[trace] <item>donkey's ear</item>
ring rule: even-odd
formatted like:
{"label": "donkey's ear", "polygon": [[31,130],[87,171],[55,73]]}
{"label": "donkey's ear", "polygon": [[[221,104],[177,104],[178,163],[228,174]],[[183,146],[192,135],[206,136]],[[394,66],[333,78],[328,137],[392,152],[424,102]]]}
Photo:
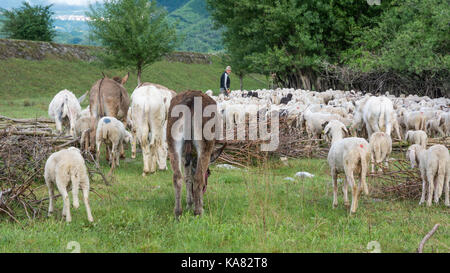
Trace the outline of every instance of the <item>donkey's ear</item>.
{"label": "donkey's ear", "polygon": [[129,73],[128,71],[127,75],[122,78],[121,83],[123,85],[126,83],[129,77]]}
{"label": "donkey's ear", "polygon": [[210,160],[210,164],[212,163],[220,156],[227,144],[226,143],[220,148],[215,150],[211,155]]}

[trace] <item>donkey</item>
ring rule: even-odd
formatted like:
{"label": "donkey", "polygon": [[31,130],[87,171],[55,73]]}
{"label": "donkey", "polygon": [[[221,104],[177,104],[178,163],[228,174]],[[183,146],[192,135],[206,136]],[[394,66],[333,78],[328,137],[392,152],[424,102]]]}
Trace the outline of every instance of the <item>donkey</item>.
{"label": "donkey", "polygon": [[[91,132],[96,132],[96,127],[99,119],[105,116],[112,116],[123,122],[126,127],[128,109],[130,104],[129,96],[124,86],[128,79],[129,73],[121,79],[119,77],[109,78],[103,74],[103,78],[97,81],[92,87],[90,91],[90,108],[91,120],[90,124]],[[95,151],[95,134],[91,134],[90,139],[91,151]],[[125,151],[121,150],[121,156],[123,157]]]}
{"label": "donkey", "polygon": [[[218,125],[217,106],[215,101],[210,97],[200,91],[186,91],[173,97],[170,104],[167,128],[167,137],[170,161],[173,172],[173,182],[175,190],[175,216],[177,220],[182,213],[181,198],[181,193],[182,181],[185,180],[187,191],[187,207],[189,210],[194,204],[194,215],[201,215],[203,212],[203,195],[206,190],[207,182],[210,171],[208,165],[216,160],[220,155],[225,147],[225,145],[214,151],[215,146],[216,134],[215,129]],[[209,117],[205,117],[205,111],[210,111]],[[177,117],[183,112],[182,118]],[[201,114],[195,111],[201,110]],[[184,177],[181,170],[184,169]]]}

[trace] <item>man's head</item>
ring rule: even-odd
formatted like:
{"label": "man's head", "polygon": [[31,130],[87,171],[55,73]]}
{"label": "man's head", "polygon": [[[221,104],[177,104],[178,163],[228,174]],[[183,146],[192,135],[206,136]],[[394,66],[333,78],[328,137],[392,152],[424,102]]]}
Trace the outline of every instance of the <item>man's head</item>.
{"label": "man's head", "polygon": [[229,66],[227,66],[225,72],[226,70],[227,74],[230,74],[231,72],[231,67]]}

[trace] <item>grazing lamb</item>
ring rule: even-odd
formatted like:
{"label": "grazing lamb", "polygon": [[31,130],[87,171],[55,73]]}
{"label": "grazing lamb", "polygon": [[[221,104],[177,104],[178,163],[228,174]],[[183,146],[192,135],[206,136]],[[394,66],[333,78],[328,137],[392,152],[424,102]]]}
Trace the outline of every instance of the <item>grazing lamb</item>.
{"label": "grazing lamb", "polygon": [[[368,187],[366,183],[366,178],[370,156],[370,146],[365,139],[361,138],[349,137],[351,138],[346,138],[333,142],[329,151],[327,160],[331,170],[331,174],[333,182],[333,208],[336,208],[338,203],[337,198],[338,187],[337,180],[338,173],[344,172],[346,177],[343,187],[344,199],[344,203],[347,207],[349,204],[347,193],[347,188],[349,184],[352,190],[352,201],[350,213],[355,213],[358,206],[358,196],[362,187],[366,195],[369,195]],[[360,180],[359,184],[356,183],[354,177],[355,174],[360,176]]]}
{"label": "grazing lamb", "polygon": [[[203,212],[203,195],[206,190],[208,178],[210,174],[208,165],[219,157],[225,146],[218,150],[214,151],[216,137],[217,111],[217,106],[215,101],[210,97],[200,91],[186,91],[173,97],[170,105],[168,122],[167,127],[167,138],[169,150],[170,163],[173,170],[173,182],[175,190],[175,207],[174,212],[177,219],[182,214],[181,197],[182,182],[185,180],[187,191],[187,207],[194,205],[194,215],[201,215]],[[189,123],[192,126],[184,126]],[[184,176],[182,171],[184,168]]]}
{"label": "grazing lamb", "polygon": [[48,215],[50,216],[54,210],[54,204],[55,200],[54,191],[55,184],[62,197],[63,201],[63,205],[62,216],[65,217],[67,222],[71,222],[70,205],[69,197],[67,192],[67,188],[70,182],[72,183],[72,190],[73,206],[78,209],[79,205],[78,192],[80,186],[83,194],[83,199],[86,209],[89,222],[93,222],[93,218],[91,212],[88,199],[89,191],[89,179],[84,160],[80,152],[77,148],[71,147],[70,148],[61,150],[52,154],[46,161],[44,175],[45,181],[48,188],[49,198],[49,206]]}
{"label": "grazing lamb", "polygon": [[66,128],[69,124],[70,131],[70,135],[75,136],[75,123],[79,116],[81,111],[81,107],[79,101],[74,94],[70,91],[65,89],[57,93],[50,103],[49,105],[48,112],[49,116],[55,120],[56,129],[58,133],[62,133],[62,128],[63,124]]}
{"label": "grazing lamb", "polygon": [[84,150],[87,151],[89,150],[90,132],[90,120],[91,122],[90,116],[82,116],[76,121],[75,126],[75,137],[80,137],[80,146],[83,150],[83,144],[84,146]]}
{"label": "grazing lamb", "polygon": [[439,144],[431,146],[427,151],[421,145],[413,145],[408,149],[407,156],[410,160],[412,165],[418,165],[420,170],[423,183],[422,184],[422,193],[419,205],[425,202],[425,197],[427,190],[427,183],[428,185],[428,196],[426,202],[427,206],[431,206],[433,196],[434,194],[434,202],[438,203],[443,191],[445,194],[445,205],[450,206],[449,194],[450,172],[450,155],[448,149],[444,146]]}
{"label": "grazing lamb", "polygon": [[405,139],[408,143],[413,144],[418,144],[422,146],[424,148],[426,148],[427,144],[427,135],[424,131],[420,130],[415,131],[411,130],[410,130],[406,132]]}
{"label": "grazing lamb", "polygon": [[119,148],[123,149],[123,142],[130,142],[132,137],[130,133],[126,130],[124,124],[115,118],[113,117],[104,117],[99,120],[97,125],[96,136],[96,157],[98,161],[100,157],[100,147],[102,143],[106,143],[107,159],[109,156],[111,163],[111,168],[109,174],[109,176],[115,167],[115,166],[119,166]]}
{"label": "grazing lamb", "polygon": [[425,116],[423,111],[414,111],[407,114],[406,113],[405,122],[406,130],[412,130],[410,129],[419,130],[425,130]]}
{"label": "grazing lamb", "polygon": [[[378,164],[385,160],[385,164],[387,168],[389,165],[388,166],[389,157],[392,151],[392,141],[391,137],[387,134],[383,132],[376,132],[371,135],[369,142],[371,150],[371,171],[374,172],[374,168],[375,162]],[[382,169],[378,170],[382,172]]]}

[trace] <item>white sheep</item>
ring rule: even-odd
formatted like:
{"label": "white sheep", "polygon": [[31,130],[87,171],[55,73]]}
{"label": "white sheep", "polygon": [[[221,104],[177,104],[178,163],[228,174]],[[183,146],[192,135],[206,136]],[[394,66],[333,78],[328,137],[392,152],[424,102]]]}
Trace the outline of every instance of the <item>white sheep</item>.
{"label": "white sheep", "polygon": [[341,122],[337,120],[333,120],[329,122],[325,125],[324,132],[324,137],[326,141],[330,141],[331,138],[331,143],[344,138],[348,136],[350,134],[349,133],[345,125]]}
{"label": "white sheep", "polygon": [[91,118],[88,116],[82,116],[76,121],[75,126],[75,137],[80,137],[80,146],[82,149],[84,144],[84,150],[88,152],[89,147],[90,133],[90,126]]}
{"label": "white sheep", "polygon": [[[371,167],[373,173],[374,171],[374,167],[376,161],[377,165],[383,161],[385,161],[385,164],[387,168],[388,166],[389,157],[392,151],[392,141],[391,136],[383,132],[376,132],[371,135],[369,142],[371,150],[371,163],[372,161]],[[380,171],[382,171],[381,168]]]}
{"label": "white sheep", "polygon": [[[337,184],[337,174],[344,172],[346,177],[343,187],[344,199],[344,203],[347,207],[349,204],[347,193],[347,188],[349,184],[352,190],[352,201],[350,213],[355,213],[358,205],[358,196],[362,187],[367,196],[369,193],[366,178],[370,156],[370,146],[365,139],[361,138],[349,137],[351,138],[345,138],[334,142],[331,146],[327,159],[331,170],[331,174],[333,182],[333,207],[336,208],[338,203],[337,198],[338,185]],[[359,184],[355,183],[354,174],[360,175],[360,180]]]}
{"label": "white sheep", "polygon": [[126,130],[122,122],[113,117],[104,117],[99,120],[97,125],[96,138],[96,157],[99,161],[100,153],[100,147],[102,143],[106,144],[107,153],[107,157],[109,157],[111,162],[111,168],[109,173],[110,175],[115,166],[119,166],[119,148],[122,149],[124,142],[129,143],[132,138],[131,134]]}
{"label": "white sheep", "polygon": [[422,146],[424,148],[426,148],[427,144],[427,135],[424,131],[420,130],[412,131],[414,130],[410,130],[406,132],[405,139],[408,143],[413,144],[418,144]]}
{"label": "white sheep", "polygon": [[70,131],[70,135],[75,136],[75,123],[79,116],[81,111],[81,107],[79,101],[74,94],[70,91],[65,89],[57,93],[50,103],[49,105],[48,112],[49,116],[55,120],[56,129],[60,134],[62,131],[62,125],[69,125]]}
{"label": "white sheep", "polygon": [[62,197],[63,201],[63,205],[62,216],[65,217],[67,222],[71,222],[70,205],[69,197],[66,189],[71,181],[72,187],[73,207],[78,208],[79,206],[78,191],[81,188],[89,222],[93,222],[93,218],[91,212],[88,199],[89,191],[89,179],[84,160],[79,150],[74,147],[69,147],[71,148],[61,150],[52,154],[46,161],[44,175],[45,181],[48,188],[49,198],[49,206],[48,215],[50,216],[54,210],[54,204],[55,200],[54,191],[55,184]]}
{"label": "white sheep", "polygon": [[428,185],[428,197],[426,202],[427,206],[431,206],[433,194],[434,196],[434,202],[438,203],[443,191],[445,192],[445,205],[450,206],[449,194],[450,172],[450,155],[448,149],[444,146],[439,144],[431,146],[429,149],[425,150],[422,146],[415,144],[410,147],[407,152],[407,157],[410,159],[412,167],[418,166],[421,173],[422,183],[422,193],[419,205],[425,202],[425,197],[427,190],[427,183]]}

